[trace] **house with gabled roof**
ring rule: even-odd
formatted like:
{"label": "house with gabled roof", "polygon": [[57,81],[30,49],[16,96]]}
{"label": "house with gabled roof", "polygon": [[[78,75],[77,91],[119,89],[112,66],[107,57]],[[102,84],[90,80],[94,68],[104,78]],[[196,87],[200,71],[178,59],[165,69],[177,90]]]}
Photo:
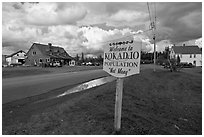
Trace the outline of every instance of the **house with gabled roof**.
{"label": "house with gabled roof", "polygon": [[170,50],[170,58],[173,59],[171,58],[177,59],[179,55],[180,61],[182,63],[188,63],[188,64],[190,63],[195,66],[202,66],[202,53],[201,49],[197,46],[188,46],[182,45],[184,46],[172,46],[172,48]]}
{"label": "house with gabled roof", "polygon": [[11,64],[12,65],[21,65],[25,63],[26,53],[25,51],[21,50],[20,50],[16,52],[11,54],[12,55],[9,55],[5,56],[6,60],[6,61],[10,67]]}
{"label": "house with gabled roof", "polygon": [[69,63],[72,59],[72,58],[62,47],[52,46],[51,42],[50,44],[49,42],[48,45],[37,43],[33,43],[33,44],[27,53],[26,63],[24,64],[31,66],[41,66],[45,65],[48,66],[52,63],[54,62],[58,62],[62,65],[69,64]]}

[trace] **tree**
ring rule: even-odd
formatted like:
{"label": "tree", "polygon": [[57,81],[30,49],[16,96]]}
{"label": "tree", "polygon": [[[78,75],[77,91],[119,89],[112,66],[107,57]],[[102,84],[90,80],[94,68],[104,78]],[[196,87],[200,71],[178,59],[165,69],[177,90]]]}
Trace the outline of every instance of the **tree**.
{"label": "tree", "polygon": [[177,64],[181,63],[180,62],[180,58],[181,57],[177,56]]}
{"label": "tree", "polygon": [[77,53],[76,57],[76,61],[79,61],[79,57]]}
{"label": "tree", "polygon": [[103,59],[101,54],[100,54],[97,59],[98,63],[103,64]]}
{"label": "tree", "polygon": [[170,50],[169,47],[166,47],[164,53],[164,57],[167,59],[169,59]]}
{"label": "tree", "polygon": [[84,53],[82,51],[81,60],[83,63],[84,61]]}

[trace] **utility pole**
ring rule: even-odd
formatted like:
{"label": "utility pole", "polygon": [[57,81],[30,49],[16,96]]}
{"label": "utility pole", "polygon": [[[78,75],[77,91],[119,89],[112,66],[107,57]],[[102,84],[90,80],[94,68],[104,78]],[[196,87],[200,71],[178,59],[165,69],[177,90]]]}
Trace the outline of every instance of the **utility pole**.
{"label": "utility pole", "polygon": [[155,15],[155,20],[153,22],[153,29],[154,35],[153,33],[154,47],[154,73],[156,70],[156,3],[154,3]]}
{"label": "utility pole", "polygon": [[154,73],[156,70],[156,40],[155,27],[154,28],[154,33],[153,37],[154,43]]}
{"label": "utility pole", "polygon": [[148,13],[149,11],[150,25],[152,31],[153,29],[153,33],[154,47],[154,73],[156,70],[156,3],[154,3],[154,8],[155,14],[154,12],[155,20],[154,18],[152,22],[151,17],[150,11],[149,4],[147,1]]}
{"label": "utility pole", "polygon": [[153,70],[155,73],[156,69],[156,28],[155,24],[157,23],[153,22],[152,22],[151,26],[153,30],[153,34],[154,46],[154,70]]}

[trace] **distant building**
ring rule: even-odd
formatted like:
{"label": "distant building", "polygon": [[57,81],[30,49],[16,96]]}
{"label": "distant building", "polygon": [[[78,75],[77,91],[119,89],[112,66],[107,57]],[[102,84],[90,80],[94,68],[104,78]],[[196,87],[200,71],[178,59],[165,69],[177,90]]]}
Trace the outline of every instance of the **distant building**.
{"label": "distant building", "polygon": [[6,60],[6,61],[8,64],[9,65],[21,65],[25,63],[26,54],[27,53],[21,50],[19,51],[14,53],[10,55],[5,56]]}
{"label": "distant building", "polygon": [[192,65],[198,66],[202,66],[202,52],[198,46],[187,46],[183,45],[185,46],[172,46],[172,48],[170,50],[170,56],[171,60],[173,58],[177,59],[178,55],[180,58],[180,62],[183,63],[192,63]]}
{"label": "distant building", "polygon": [[72,58],[63,48],[54,46],[53,47],[51,43],[48,43],[48,45],[41,44],[37,43],[33,43],[33,44],[29,50],[27,54],[26,63],[24,64],[31,66],[36,66],[49,65],[55,62],[57,62],[63,65],[68,64],[70,63],[68,62],[72,60]]}

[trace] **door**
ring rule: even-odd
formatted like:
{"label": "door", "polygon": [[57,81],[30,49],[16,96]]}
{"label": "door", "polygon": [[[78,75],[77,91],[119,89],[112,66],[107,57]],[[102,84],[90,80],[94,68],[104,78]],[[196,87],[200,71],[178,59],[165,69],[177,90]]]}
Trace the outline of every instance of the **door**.
{"label": "door", "polygon": [[193,63],[196,67],[196,61],[193,61]]}

